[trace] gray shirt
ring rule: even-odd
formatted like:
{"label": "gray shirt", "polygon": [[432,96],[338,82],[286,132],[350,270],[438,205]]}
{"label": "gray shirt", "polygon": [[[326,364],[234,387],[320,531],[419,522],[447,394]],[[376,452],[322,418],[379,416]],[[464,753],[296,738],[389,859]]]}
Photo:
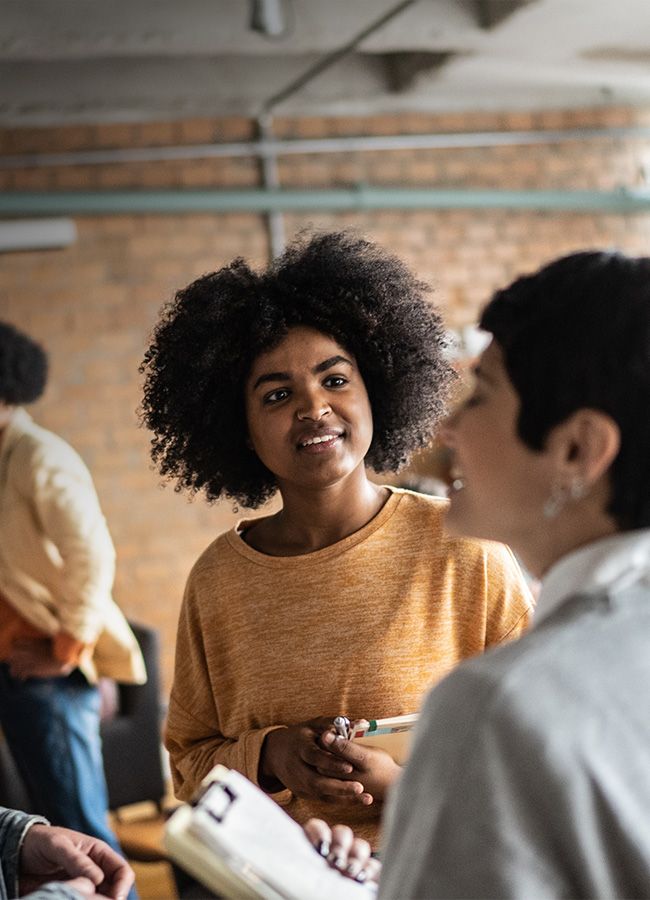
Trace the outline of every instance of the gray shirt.
{"label": "gray shirt", "polygon": [[650,583],[643,579],[627,587],[567,598],[523,638],[461,665],[429,695],[420,718],[412,755],[388,813],[387,839],[379,896],[384,900],[423,898],[613,898],[650,897]]}

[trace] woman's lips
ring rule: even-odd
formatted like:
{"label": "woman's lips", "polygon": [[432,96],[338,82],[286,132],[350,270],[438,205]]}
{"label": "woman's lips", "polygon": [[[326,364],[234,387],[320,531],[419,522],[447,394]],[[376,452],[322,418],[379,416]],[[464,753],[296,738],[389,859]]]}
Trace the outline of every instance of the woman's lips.
{"label": "woman's lips", "polygon": [[314,435],[304,439],[298,443],[298,449],[302,452],[310,454],[319,454],[327,452],[337,445],[343,437],[341,433],[328,432],[318,435]]}

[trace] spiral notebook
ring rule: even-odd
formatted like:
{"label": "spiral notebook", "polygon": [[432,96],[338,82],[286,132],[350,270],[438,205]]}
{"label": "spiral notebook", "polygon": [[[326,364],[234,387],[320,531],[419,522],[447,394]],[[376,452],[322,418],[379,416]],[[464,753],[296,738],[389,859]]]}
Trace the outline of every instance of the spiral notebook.
{"label": "spiral notebook", "polygon": [[223,898],[280,900],[375,900],[376,886],[357,883],[337,872],[317,853],[304,834],[303,829],[268,796],[238,772],[217,765],[207,776],[196,802],[178,807],[166,825],[164,842],[171,859],[208,888]]}

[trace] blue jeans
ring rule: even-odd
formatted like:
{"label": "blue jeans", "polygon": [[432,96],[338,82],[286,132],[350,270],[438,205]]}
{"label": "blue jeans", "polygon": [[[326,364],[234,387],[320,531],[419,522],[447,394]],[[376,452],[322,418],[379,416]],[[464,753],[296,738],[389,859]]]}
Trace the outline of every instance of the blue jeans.
{"label": "blue jeans", "polygon": [[22,681],[11,677],[6,664],[0,664],[0,722],[16,765],[24,781],[32,806],[32,812],[45,816],[53,824],[69,828],[100,838],[123,855],[116,838],[107,825],[108,804],[99,733],[100,700],[97,688],[89,684],[79,669],[62,678],[32,678]]}

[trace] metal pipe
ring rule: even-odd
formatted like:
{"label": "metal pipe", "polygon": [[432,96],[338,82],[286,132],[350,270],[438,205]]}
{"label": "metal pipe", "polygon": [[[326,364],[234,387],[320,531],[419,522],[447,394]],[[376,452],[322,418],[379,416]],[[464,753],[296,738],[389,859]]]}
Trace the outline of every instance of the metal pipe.
{"label": "metal pipe", "polygon": [[96,215],[117,214],[227,212],[267,213],[276,211],[363,210],[395,209],[408,210],[495,209],[588,212],[633,213],[650,211],[650,189],[622,189],[606,192],[549,190],[531,191],[471,190],[467,191],[361,186],[347,189],[311,190],[272,189],[216,190],[179,190],[79,192],[6,192],[0,195],[0,215],[18,216],[39,215]]}
{"label": "metal pipe", "polygon": [[299,76],[293,80],[282,89],[264,102],[262,109],[262,114],[267,114],[283,101],[293,95],[301,88],[310,82],[318,75],[355,50],[362,41],[380,29],[410,6],[414,4],[415,0],[403,0],[398,4],[362,30],[341,47],[320,59]]}
{"label": "metal pipe", "polygon": [[170,161],[210,158],[303,154],[434,149],[459,149],[498,146],[510,146],[557,143],[598,139],[650,139],[650,126],[631,127],[497,132],[468,132],[410,135],[358,136],[313,139],[275,140],[137,148],[118,148],[102,150],[0,155],[0,169],[22,169],[26,168]]}
{"label": "metal pipe", "polygon": [[[284,217],[282,211],[273,210],[266,213],[269,237],[270,257],[272,261],[283,252],[285,245],[285,238]],[[260,153],[263,185],[266,189],[276,190],[280,188],[280,183],[277,158],[272,152]],[[272,132],[272,115],[261,115],[257,121],[258,133],[262,143],[269,142]]]}

